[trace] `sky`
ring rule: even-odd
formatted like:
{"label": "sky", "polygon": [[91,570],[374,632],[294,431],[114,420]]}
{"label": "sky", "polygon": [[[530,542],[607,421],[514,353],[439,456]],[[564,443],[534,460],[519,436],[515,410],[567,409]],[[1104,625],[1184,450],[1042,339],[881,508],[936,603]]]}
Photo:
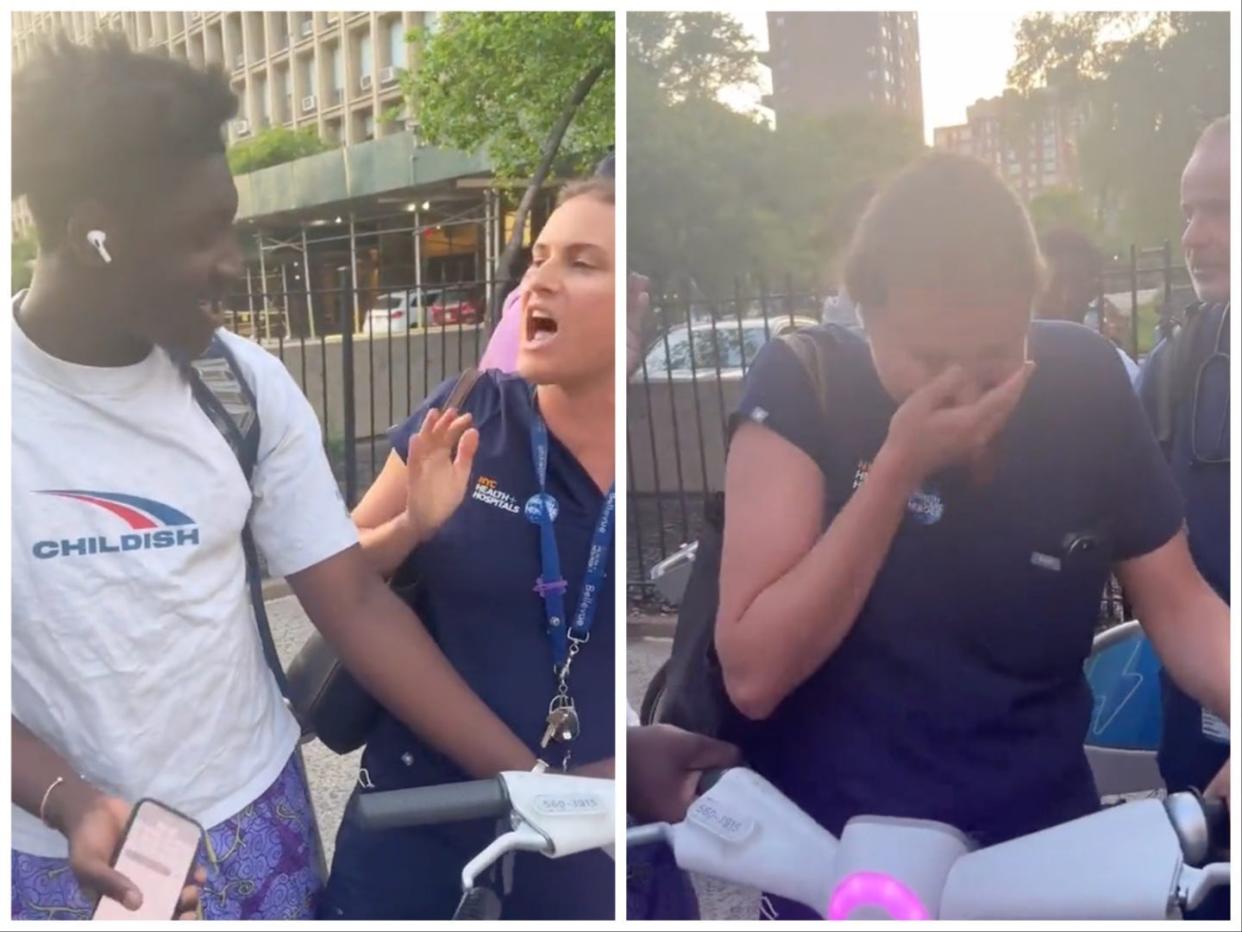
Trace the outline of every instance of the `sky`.
{"label": "sky", "polygon": [[[925,141],[931,144],[934,127],[966,122],[966,107],[981,98],[1000,94],[1006,85],[1006,74],[1013,61],[1013,33],[1022,12],[1013,9],[998,11],[986,9],[956,12],[920,11],[918,26],[922,64]],[[760,68],[761,88],[747,87],[732,89],[724,95],[726,102],[741,109],[751,109],[770,88],[767,68]],[[734,10],[730,12],[754,38],[758,49],[767,49],[766,13]]]}

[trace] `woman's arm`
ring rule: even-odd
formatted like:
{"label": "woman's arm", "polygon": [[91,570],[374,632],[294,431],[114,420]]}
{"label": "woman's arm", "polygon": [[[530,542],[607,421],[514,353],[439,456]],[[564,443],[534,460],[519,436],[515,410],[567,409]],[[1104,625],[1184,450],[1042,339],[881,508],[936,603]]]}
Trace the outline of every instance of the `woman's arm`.
{"label": "woman's arm", "polygon": [[420,542],[414,528],[409,522],[406,507],[406,465],[394,450],[389,456],[381,472],[351,514],[358,529],[361,547],[367,560],[382,577],[390,577],[405,558]]}
{"label": "woman's arm", "polygon": [[888,455],[878,457],[866,480],[820,537],[825,498],[823,474],[809,456],[773,432],[754,423],[745,423],[733,438],[726,466],[726,509],[716,641],[727,691],[735,706],[750,719],[766,719],[781,701],[829,658],[848,633],[886,556],[914,486]]}
{"label": "woman's arm", "polygon": [[1136,614],[1162,662],[1176,683],[1189,695],[1228,724],[1230,713],[1230,637],[1228,608],[1202,578],[1192,562],[1184,530],[1151,553],[1118,563],[1116,573],[1134,607]]}

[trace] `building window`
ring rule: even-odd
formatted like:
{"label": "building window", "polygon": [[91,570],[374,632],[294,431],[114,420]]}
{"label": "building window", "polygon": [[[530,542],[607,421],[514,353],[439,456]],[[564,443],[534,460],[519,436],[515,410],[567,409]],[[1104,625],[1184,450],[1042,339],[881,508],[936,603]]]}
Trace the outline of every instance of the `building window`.
{"label": "building window", "polygon": [[388,21],[386,26],[388,38],[389,58],[389,64],[398,68],[405,68],[407,58],[404,23],[399,15]]}
{"label": "building window", "polygon": [[276,103],[276,122],[284,123],[291,119],[292,111],[292,97],[289,82],[289,72],[287,66],[276,69],[274,76],[274,99]]}
{"label": "building window", "polygon": [[298,64],[301,87],[301,91],[304,96],[312,96],[316,94],[316,85],[313,55],[306,55],[300,59]]}
{"label": "building window", "polygon": [[345,81],[344,74],[344,63],[340,45],[336,43],[330,47],[329,58],[332,82],[332,87],[329,104],[333,105],[341,103]]}
{"label": "building window", "polygon": [[372,42],[369,30],[363,32],[360,36],[358,41],[359,73],[362,76],[374,78],[374,71],[372,57]]}
{"label": "building window", "polygon": [[266,74],[260,74],[255,77],[255,98],[257,105],[258,122],[260,127],[266,126],[269,121],[269,112],[267,92],[268,90],[268,83]]}

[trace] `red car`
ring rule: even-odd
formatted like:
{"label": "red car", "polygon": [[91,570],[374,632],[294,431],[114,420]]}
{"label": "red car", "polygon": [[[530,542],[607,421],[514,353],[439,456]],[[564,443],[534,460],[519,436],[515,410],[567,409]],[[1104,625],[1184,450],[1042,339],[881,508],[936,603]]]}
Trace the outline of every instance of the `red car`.
{"label": "red car", "polygon": [[478,324],[483,316],[479,303],[472,298],[469,292],[462,290],[446,290],[438,294],[429,308],[430,322],[432,326],[448,326],[460,324]]}

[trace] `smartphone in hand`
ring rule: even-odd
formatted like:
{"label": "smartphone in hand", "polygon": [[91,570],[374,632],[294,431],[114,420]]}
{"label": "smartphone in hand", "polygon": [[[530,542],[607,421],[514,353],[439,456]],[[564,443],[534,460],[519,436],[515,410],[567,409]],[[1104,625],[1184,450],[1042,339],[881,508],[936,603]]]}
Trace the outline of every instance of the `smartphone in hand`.
{"label": "smartphone in hand", "polygon": [[142,905],[134,912],[107,896],[100,897],[92,918],[98,920],[167,920],[175,918],[180,895],[191,874],[204,833],[198,822],[153,799],[142,799],[135,805],[113,863],[114,868],[133,882],[143,896]]}

